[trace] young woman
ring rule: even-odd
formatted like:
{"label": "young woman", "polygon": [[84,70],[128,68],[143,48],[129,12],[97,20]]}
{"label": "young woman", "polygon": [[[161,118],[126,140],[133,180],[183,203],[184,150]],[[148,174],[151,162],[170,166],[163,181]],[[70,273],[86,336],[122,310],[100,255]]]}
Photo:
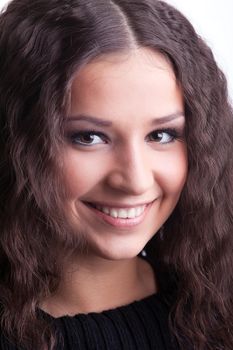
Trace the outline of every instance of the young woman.
{"label": "young woman", "polygon": [[233,237],[232,233],[233,211],[232,151],[233,117],[228,100],[225,77],[217,66],[210,50],[182,14],[164,2],[155,0],[13,0],[0,17],[0,265],[1,349],[48,350],[56,349],[165,350],[232,350],[233,346]]}

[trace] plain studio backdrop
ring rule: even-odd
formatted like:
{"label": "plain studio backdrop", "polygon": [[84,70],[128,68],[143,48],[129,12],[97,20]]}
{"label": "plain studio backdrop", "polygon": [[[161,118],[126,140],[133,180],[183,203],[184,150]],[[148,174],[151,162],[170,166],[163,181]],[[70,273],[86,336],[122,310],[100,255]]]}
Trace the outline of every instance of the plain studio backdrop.
{"label": "plain studio backdrop", "polygon": [[[233,43],[232,34],[233,36],[233,0],[189,0],[167,0],[167,2],[173,5],[184,13],[194,26],[196,30],[205,40],[212,49],[215,57],[220,67],[226,75],[228,80],[230,98],[233,102]],[[5,5],[10,1],[8,0],[0,0],[0,9],[3,9]]]}

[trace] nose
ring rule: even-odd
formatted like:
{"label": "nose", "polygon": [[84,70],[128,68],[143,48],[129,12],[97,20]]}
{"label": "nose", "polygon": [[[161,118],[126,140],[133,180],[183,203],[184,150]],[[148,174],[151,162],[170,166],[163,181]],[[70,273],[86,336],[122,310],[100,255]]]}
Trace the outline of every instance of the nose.
{"label": "nose", "polygon": [[141,146],[137,145],[128,146],[119,148],[115,155],[114,159],[114,163],[110,172],[108,175],[108,184],[113,188],[132,195],[141,195],[146,193],[154,184],[155,178],[154,180],[153,162],[149,154],[150,154],[149,148],[145,149],[146,145]]}

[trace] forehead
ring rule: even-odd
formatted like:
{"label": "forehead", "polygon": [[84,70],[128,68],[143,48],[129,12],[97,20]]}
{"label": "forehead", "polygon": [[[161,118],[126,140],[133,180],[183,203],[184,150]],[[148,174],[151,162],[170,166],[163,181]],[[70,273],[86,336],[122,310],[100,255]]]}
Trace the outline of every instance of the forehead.
{"label": "forehead", "polygon": [[83,113],[91,115],[103,117],[107,119],[117,118],[119,120],[122,118],[132,120],[147,118],[171,114],[181,109],[183,105],[182,91],[178,84],[170,62],[161,54],[155,51],[143,48],[124,54],[114,54],[102,56],[88,64],[79,71],[73,81],[71,91],[71,114]]}

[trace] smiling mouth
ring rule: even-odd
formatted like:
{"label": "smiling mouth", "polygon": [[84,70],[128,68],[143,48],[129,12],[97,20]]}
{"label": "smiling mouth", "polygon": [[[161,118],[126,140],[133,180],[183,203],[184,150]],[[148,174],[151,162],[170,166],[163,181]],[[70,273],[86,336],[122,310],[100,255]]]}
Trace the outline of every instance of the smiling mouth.
{"label": "smiling mouth", "polygon": [[93,208],[113,218],[128,219],[133,219],[138,217],[142,215],[145,210],[145,208],[148,206],[144,204],[140,206],[128,208],[117,208],[104,206],[96,205],[92,203],[88,202],[84,202],[84,204],[91,208]]}

